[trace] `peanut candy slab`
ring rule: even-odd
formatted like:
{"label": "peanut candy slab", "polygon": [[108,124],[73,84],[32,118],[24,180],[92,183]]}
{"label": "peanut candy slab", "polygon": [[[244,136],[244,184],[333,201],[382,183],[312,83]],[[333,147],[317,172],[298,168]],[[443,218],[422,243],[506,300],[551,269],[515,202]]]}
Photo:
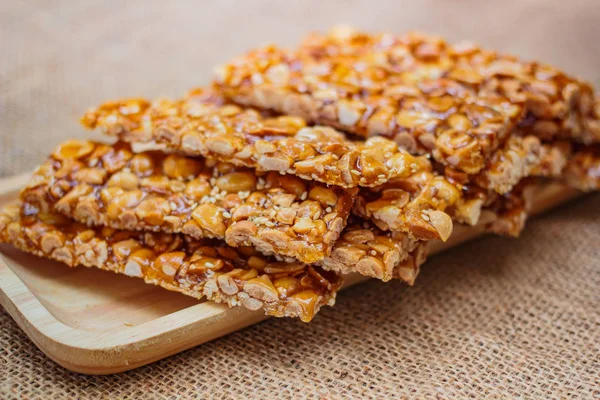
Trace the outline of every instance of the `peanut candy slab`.
{"label": "peanut candy slab", "polygon": [[[502,143],[521,117],[522,110],[505,99],[477,97],[466,92],[458,96],[453,89],[454,82],[450,80],[427,81],[427,86],[416,81],[407,81],[390,67],[379,65],[379,55],[385,59],[390,55],[382,54],[339,55],[318,57],[302,52],[289,52],[272,46],[254,51],[217,71],[215,86],[234,102],[301,117],[311,122],[330,126],[365,137],[386,136],[395,140],[401,147],[414,154],[432,154],[438,162],[474,175],[483,169],[490,154]],[[422,66],[422,70],[416,69],[424,80],[427,73],[436,74],[426,66]]]}
{"label": "peanut candy slab", "polygon": [[358,189],[344,189],[273,172],[263,173],[222,163],[156,151],[134,153],[129,144],[122,142],[112,145],[88,141],[71,140],[58,146],[47,161],[35,173],[32,182],[21,194],[22,200],[37,205],[45,211],[57,211],[89,226],[107,226],[118,229],[160,231],[170,233],[183,233],[195,239],[214,238],[225,240],[232,247],[252,246],[264,253],[293,257],[303,262],[312,263],[329,256],[332,247],[345,225]]}
{"label": "peanut candy slab", "polygon": [[330,256],[318,263],[325,269],[335,271],[345,274],[352,272],[384,281],[388,281],[392,279],[400,279],[412,286],[420,270],[420,265],[426,260],[427,250],[427,242],[413,239],[406,234],[395,232],[383,232],[369,222],[361,222],[355,221],[343,231]]}
{"label": "peanut candy slab", "polygon": [[41,257],[52,259],[73,267],[80,265],[99,268],[134,277],[142,278],[147,282],[200,299],[205,298],[209,300],[234,306],[242,305],[251,310],[263,309],[268,315],[298,317],[306,322],[310,321],[323,305],[333,305],[336,293],[343,281],[339,274],[297,262],[285,263],[261,255],[255,250],[247,247],[234,249],[217,240],[194,240],[175,234],[123,231],[105,227],[89,228],[57,214],[43,214],[30,205],[24,204],[22,208],[18,205],[8,206],[0,212],[0,242],[10,243],[19,249]]}
{"label": "peanut candy slab", "polygon": [[156,142],[188,155],[212,158],[239,166],[294,175],[305,179],[348,188],[359,186],[377,186],[396,176],[406,177],[423,168],[427,168],[429,163],[426,159],[412,156],[399,148],[394,142],[381,138],[373,138],[364,142],[349,141],[343,134],[329,127],[317,126],[308,127],[303,119],[289,116],[267,117],[254,110],[223,103],[214,92],[198,90],[180,101],[159,100],[152,103],[142,99],[135,99],[106,103],[95,109],[88,111],[82,119],[83,125],[90,129],[99,128],[105,133],[128,142]]}
{"label": "peanut candy slab", "polygon": [[412,33],[398,37],[387,34],[371,35],[345,28],[334,30],[327,35],[311,34],[296,51],[288,51],[272,46],[250,52],[217,70],[215,84],[230,98],[239,103],[300,116],[314,123],[327,124],[362,136],[383,135],[393,137],[411,151],[432,152],[439,162],[471,174],[479,172],[484,166],[486,158],[503,140],[516,122],[528,134],[536,134],[545,140],[564,138],[590,143],[600,141],[600,105],[595,100],[590,85],[573,78],[550,66],[533,62],[524,62],[514,57],[484,50],[470,43],[449,44],[440,38]]}

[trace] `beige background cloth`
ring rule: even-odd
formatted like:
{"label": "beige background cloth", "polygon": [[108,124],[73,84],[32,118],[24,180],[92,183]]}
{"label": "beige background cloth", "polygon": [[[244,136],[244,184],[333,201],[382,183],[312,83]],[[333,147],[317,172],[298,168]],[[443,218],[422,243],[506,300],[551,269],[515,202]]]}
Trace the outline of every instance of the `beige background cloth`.
{"label": "beige background cloth", "polygon": [[[572,203],[530,223],[521,240],[487,237],[430,260],[412,289],[400,283],[366,283],[340,294],[336,307],[323,309],[312,323],[273,319],[134,371],[114,376],[92,377],[68,372],[47,359],[29,340],[5,312],[0,312],[0,398],[123,398],[145,396],[152,398],[214,397],[219,398],[362,398],[600,398],[600,196],[594,195]],[[129,96],[176,96],[209,80],[212,67],[249,48],[272,41],[291,46],[309,29],[326,29],[335,23],[348,23],[371,30],[398,32],[416,29],[442,34],[454,40],[468,38],[496,49],[550,62],[600,85],[600,7],[597,0],[544,1],[536,0],[478,1],[474,0],[376,1],[139,1],[125,2],[93,0],[77,1],[0,1],[0,177],[33,169],[60,140],[88,135],[76,123],[85,108],[107,99]]]}

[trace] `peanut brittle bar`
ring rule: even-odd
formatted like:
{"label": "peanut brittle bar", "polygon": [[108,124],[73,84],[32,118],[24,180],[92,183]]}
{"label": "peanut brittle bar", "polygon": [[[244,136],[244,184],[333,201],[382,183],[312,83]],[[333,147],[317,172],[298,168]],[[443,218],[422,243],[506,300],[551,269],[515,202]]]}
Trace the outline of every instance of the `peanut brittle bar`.
{"label": "peanut brittle bar", "polygon": [[197,155],[263,171],[274,171],[347,188],[359,186],[377,186],[396,176],[408,176],[428,166],[428,161],[421,157],[414,157],[399,148],[394,142],[381,138],[373,138],[364,142],[350,141],[341,133],[329,127],[317,126],[308,127],[302,118],[288,116],[266,117],[257,111],[223,103],[214,92],[198,90],[180,101],[160,100],[151,103],[142,99],[136,99],[106,103],[88,112],[82,119],[83,125],[91,129],[99,128],[107,134],[129,142],[156,142],[188,155]]}
{"label": "peanut brittle bar", "polygon": [[262,173],[224,163],[157,151],[133,152],[129,144],[122,142],[112,145],[88,141],[71,140],[58,146],[47,162],[36,171],[31,184],[21,192],[21,200],[34,204],[45,210],[53,210],[90,226],[107,226],[119,229],[160,231],[170,233],[183,233],[195,239],[206,238],[224,239],[231,247],[252,246],[264,253],[293,257],[303,262],[310,263],[321,260],[330,254],[332,247],[345,225],[358,189],[344,189],[273,172]]}
{"label": "peanut brittle bar", "polygon": [[327,35],[311,34],[295,52],[271,46],[253,51],[217,69],[215,84],[227,97],[238,103],[303,117],[313,123],[326,124],[366,137],[377,135],[393,137],[409,151],[432,153],[439,162],[470,174],[475,174],[482,170],[488,157],[506,138],[514,126],[545,140],[564,138],[590,143],[600,141],[600,104],[595,102],[591,86],[569,76],[550,66],[532,62],[524,62],[514,57],[484,50],[472,44],[450,44],[438,38],[419,34],[409,34],[398,37],[387,34],[371,35],[349,29],[340,29]]}
{"label": "peanut brittle bar", "polygon": [[111,228],[89,228],[58,215],[42,214],[34,207],[24,204],[22,208],[18,205],[8,206],[0,213],[0,242],[10,243],[21,250],[64,263],[71,267],[81,265],[103,269],[143,279],[147,282],[200,299],[204,298],[233,306],[242,305],[252,310],[263,309],[268,315],[298,317],[305,321],[310,321],[321,306],[334,304],[336,293],[343,281],[339,274],[297,262],[287,263],[263,256],[251,248],[234,249],[217,240],[192,240],[176,234],[156,233],[115,230]]}

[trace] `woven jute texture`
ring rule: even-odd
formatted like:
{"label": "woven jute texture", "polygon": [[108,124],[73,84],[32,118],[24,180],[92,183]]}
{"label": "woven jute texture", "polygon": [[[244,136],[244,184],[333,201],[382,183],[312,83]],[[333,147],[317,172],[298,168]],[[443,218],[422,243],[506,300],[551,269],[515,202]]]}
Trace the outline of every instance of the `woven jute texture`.
{"label": "woven jute texture", "polygon": [[[398,282],[384,284],[370,282],[341,293],[334,308],[324,308],[310,325],[293,320],[272,319],[145,367],[115,376],[93,377],[68,372],[50,361],[35,347],[5,312],[0,312],[0,398],[362,398],[600,398],[600,196],[594,194],[532,221],[520,240],[487,237],[429,260],[413,289]],[[452,39],[471,38],[490,47],[550,62],[600,85],[600,9],[596,0],[550,1],[546,0],[510,0],[499,2],[429,0],[416,2],[384,1],[127,1],[20,1],[0,1],[0,177],[30,170],[62,139],[87,136],[75,122],[86,107],[107,99],[128,96],[182,95],[187,89],[208,82],[213,66],[251,47],[271,41],[293,45],[304,32],[344,22],[371,30],[397,32],[419,29],[442,34]]]}

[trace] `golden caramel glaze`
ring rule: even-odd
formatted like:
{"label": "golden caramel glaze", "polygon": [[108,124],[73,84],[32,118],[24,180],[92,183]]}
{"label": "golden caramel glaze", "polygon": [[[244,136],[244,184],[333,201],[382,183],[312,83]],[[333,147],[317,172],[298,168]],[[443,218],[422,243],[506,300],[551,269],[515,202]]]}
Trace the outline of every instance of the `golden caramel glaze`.
{"label": "golden caramel glaze", "polygon": [[[474,175],[483,169],[489,156],[509,134],[521,116],[521,109],[506,100],[478,98],[472,95],[456,96],[445,81],[429,83],[434,87],[422,89],[416,83],[406,84],[386,76],[388,72],[376,65],[364,71],[354,68],[362,60],[335,56],[330,59],[319,59],[299,53],[288,52],[272,46],[249,53],[247,57],[233,62],[217,71],[215,86],[234,102],[301,117],[311,122],[330,126],[365,137],[384,136],[394,140],[404,149],[413,154],[432,154],[438,162]],[[280,72],[284,77],[276,77]]]}
{"label": "golden caramel glaze", "polygon": [[129,144],[122,142],[110,145],[95,142],[70,140],[58,146],[47,161],[35,173],[31,183],[21,193],[22,200],[37,205],[45,211],[57,211],[89,226],[108,226],[116,229],[158,231],[170,233],[183,233],[195,239],[214,238],[224,240],[232,247],[253,246],[265,254],[273,254],[295,258],[302,262],[311,263],[321,260],[331,253],[331,249],[345,225],[358,189],[344,189],[273,172],[261,173],[229,164],[155,151],[134,153]]}
{"label": "golden caramel glaze", "polygon": [[319,126],[308,126],[302,118],[289,116],[267,117],[254,110],[223,103],[214,92],[198,89],[180,101],[158,100],[151,103],[142,99],[133,99],[106,103],[87,112],[81,121],[89,129],[99,128],[105,133],[128,142],[154,142],[162,144],[187,155],[205,157],[263,171],[272,171],[347,188],[359,186],[377,186],[396,176],[407,177],[419,171],[430,167],[427,159],[413,156],[398,148],[396,143],[381,137],[372,138],[366,141],[351,141],[343,134],[329,127]]}
{"label": "golden caramel glaze", "polygon": [[568,161],[564,173],[564,182],[580,190],[588,192],[600,190],[600,145],[594,145],[581,148],[574,151],[573,155]]}
{"label": "golden caramel glaze", "polygon": [[330,256],[318,263],[326,269],[336,271],[345,274],[353,272],[366,276],[386,281],[393,279],[400,279],[413,286],[422,264],[426,259],[427,253],[427,241],[414,240],[404,233],[382,231],[370,222],[361,221],[357,218],[353,218],[353,222],[343,231]]}
{"label": "golden caramel glaze", "polygon": [[81,265],[103,269],[143,279],[147,282],[200,299],[205,299],[234,306],[242,305],[251,310],[263,309],[268,315],[298,317],[306,322],[310,321],[323,304],[333,305],[336,293],[343,281],[340,274],[298,262],[282,262],[262,255],[252,248],[246,247],[235,249],[218,240],[193,240],[177,234],[125,231],[105,227],[89,228],[57,214],[47,214],[28,204],[7,206],[0,213],[0,242],[9,243],[24,251],[61,262],[71,267]]}
{"label": "golden caramel glaze", "polygon": [[215,84],[227,97],[238,103],[303,117],[310,122],[329,125],[366,137],[381,135],[393,138],[407,150],[419,153],[432,153],[438,162],[470,174],[479,173],[484,167],[487,159],[511,133],[516,125],[528,135],[533,134],[545,140],[563,138],[589,143],[600,141],[600,103],[595,102],[592,88],[586,83],[570,77],[553,67],[535,62],[525,62],[515,57],[485,50],[476,45],[468,43],[450,44],[437,37],[414,33],[398,36],[386,34],[369,34],[346,28],[332,30],[329,34],[311,34],[297,50],[290,51],[271,46],[255,50],[216,70]]}

